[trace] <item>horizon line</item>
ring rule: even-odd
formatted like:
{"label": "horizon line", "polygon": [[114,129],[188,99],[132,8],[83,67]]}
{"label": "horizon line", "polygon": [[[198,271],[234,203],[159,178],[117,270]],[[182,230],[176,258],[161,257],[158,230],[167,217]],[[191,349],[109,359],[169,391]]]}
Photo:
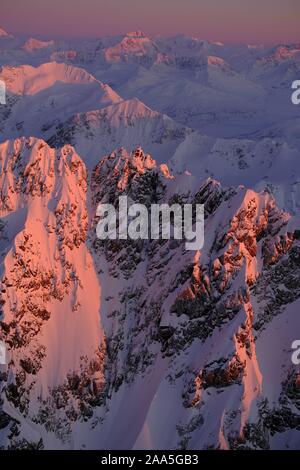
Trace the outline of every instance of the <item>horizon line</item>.
{"label": "horizon line", "polygon": [[65,35],[52,34],[54,35],[35,33],[31,33],[19,31],[10,31],[0,25],[0,30],[2,30],[9,36],[18,39],[56,40],[95,40],[103,38],[124,37],[132,33],[141,33],[146,37],[150,39],[160,38],[169,39],[180,37],[184,37],[213,44],[238,46],[244,45],[251,47],[261,47],[270,46],[289,45],[300,44],[300,38],[296,41],[267,41],[263,42],[243,41],[228,41],[212,38],[202,37],[195,34],[190,34],[185,32],[179,31],[177,33],[164,35],[160,33],[156,34],[146,34],[143,29],[137,28],[130,31],[126,31],[117,33],[93,35],[88,36],[84,35],[75,35],[71,34]]}

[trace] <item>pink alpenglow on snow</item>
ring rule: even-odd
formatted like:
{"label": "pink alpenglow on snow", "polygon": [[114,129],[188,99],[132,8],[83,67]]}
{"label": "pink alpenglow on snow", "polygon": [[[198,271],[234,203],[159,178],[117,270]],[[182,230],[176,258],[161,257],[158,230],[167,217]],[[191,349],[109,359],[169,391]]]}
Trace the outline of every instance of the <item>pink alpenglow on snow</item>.
{"label": "pink alpenglow on snow", "polygon": [[[1,2],[0,57],[0,82],[3,86],[0,107],[0,449],[117,450],[160,449],[185,450],[224,449],[229,450],[300,449],[299,373],[300,291],[300,193],[299,164],[300,158],[298,84],[300,77],[299,2],[270,0],[179,1],[93,0],[67,2],[27,0],[5,0]],[[125,199],[132,233],[141,231],[141,213],[145,214],[143,237],[123,236],[123,218],[113,220],[112,229],[122,237],[97,237],[97,228],[103,219],[98,207],[107,207],[119,214]],[[186,207],[203,208],[200,243],[189,246],[184,222],[177,215]],[[151,232],[153,207],[167,210],[156,218],[155,237]],[[196,213],[191,210],[189,233],[197,229]]]}

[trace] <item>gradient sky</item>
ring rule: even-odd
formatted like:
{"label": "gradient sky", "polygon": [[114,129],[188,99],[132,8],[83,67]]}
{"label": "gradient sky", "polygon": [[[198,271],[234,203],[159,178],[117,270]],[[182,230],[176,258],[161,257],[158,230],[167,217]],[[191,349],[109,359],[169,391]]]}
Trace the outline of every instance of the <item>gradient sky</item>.
{"label": "gradient sky", "polygon": [[265,43],[300,42],[300,0],[143,0],[1,0],[0,11],[0,26],[13,34],[21,34],[44,37],[66,37],[70,36],[91,37],[123,33],[129,31],[140,29],[150,35],[161,35],[166,36],[181,33],[185,33],[205,39],[216,40],[233,43]]}

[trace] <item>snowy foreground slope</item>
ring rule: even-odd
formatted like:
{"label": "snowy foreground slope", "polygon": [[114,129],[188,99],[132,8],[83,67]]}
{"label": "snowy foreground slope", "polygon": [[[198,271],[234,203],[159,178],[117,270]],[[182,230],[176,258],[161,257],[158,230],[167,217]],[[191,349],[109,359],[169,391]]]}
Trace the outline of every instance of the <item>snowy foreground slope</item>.
{"label": "snowy foreground slope", "polygon": [[[130,448],[233,449],[296,448],[300,446],[299,374],[291,362],[291,345],[300,326],[299,314],[300,220],[281,210],[268,192],[257,193],[242,186],[222,188],[218,182],[209,178],[201,182],[186,173],[174,178],[165,165],[159,165],[139,148],[131,155],[124,148],[102,159],[88,176],[84,163],[71,146],[52,150],[43,140],[22,138],[0,144],[1,180],[1,337],[8,347],[9,363],[1,368],[1,391],[0,438],[2,448],[64,448],[123,449]],[[184,241],[99,241],[95,232],[95,207],[101,201],[116,204],[119,194],[127,194],[132,200],[148,205],[154,202],[200,203],[205,205],[205,244],[201,251],[186,251]]]}
{"label": "snowy foreground slope", "polygon": [[[231,46],[183,36],[150,38],[139,31],[87,41],[41,40],[34,38],[17,38],[0,29],[0,78],[6,85],[6,105],[0,105],[0,338],[7,350],[7,365],[0,365],[0,448],[75,449],[300,449],[300,371],[292,362],[292,342],[299,339],[300,275],[300,109],[291,103],[291,83],[300,78],[300,45],[256,46]],[[149,206],[153,203],[196,203],[205,205],[205,242],[201,251],[186,251],[184,240],[101,241],[96,238],[96,209],[99,202],[118,205],[118,196],[127,194],[131,201]]]}

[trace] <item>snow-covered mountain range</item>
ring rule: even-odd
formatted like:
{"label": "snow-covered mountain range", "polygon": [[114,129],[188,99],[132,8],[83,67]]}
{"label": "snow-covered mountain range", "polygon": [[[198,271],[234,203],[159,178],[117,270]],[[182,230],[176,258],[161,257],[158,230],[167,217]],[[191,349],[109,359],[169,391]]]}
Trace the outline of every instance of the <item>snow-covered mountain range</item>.
{"label": "snow-covered mountain range", "polygon": [[[88,41],[17,38],[0,29],[0,79],[6,84],[6,105],[0,105],[0,338],[7,350],[7,364],[0,365],[0,448],[73,449],[300,449],[300,371],[291,361],[291,345],[300,335],[299,301],[300,249],[300,108],[291,103],[291,83],[300,77],[300,45],[256,46],[230,46],[183,36],[149,38],[140,31]],[[187,251],[182,240],[120,240],[100,241],[96,236],[96,208],[100,201],[118,206],[118,197],[125,194],[135,203],[205,204],[205,242],[202,250]]]}

